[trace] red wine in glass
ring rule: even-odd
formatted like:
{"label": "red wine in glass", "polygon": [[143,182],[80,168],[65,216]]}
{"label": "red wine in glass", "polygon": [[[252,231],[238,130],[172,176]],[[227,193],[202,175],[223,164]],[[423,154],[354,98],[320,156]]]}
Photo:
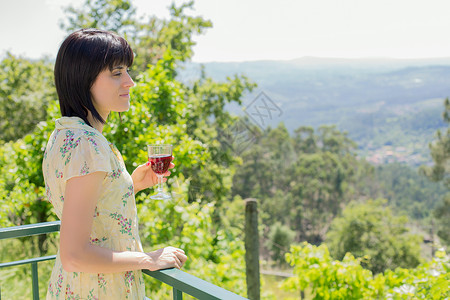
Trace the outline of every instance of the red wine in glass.
{"label": "red wine in glass", "polygon": [[157,194],[151,196],[150,198],[156,200],[167,200],[172,199],[170,195],[165,193],[163,187],[162,181],[164,172],[166,173],[170,165],[172,158],[172,145],[168,144],[154,144],[152,145],[148,145],[148,159],[151,164],[152,169],[158,177],[158,186],[157,191],[156,189]]}
{"label": "red wine in glass", "polygon": [[156,173],[162,175],[168,171],[169,166],[172,159],[172,155],[167,155],[161,154],[163,155],[154,155],[149,157],[149,162],[150,160],[152,170]]}

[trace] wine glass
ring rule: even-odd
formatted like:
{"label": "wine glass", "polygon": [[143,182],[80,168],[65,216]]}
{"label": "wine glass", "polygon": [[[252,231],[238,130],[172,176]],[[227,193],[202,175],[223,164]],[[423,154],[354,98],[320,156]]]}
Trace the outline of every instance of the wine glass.
{"label": "wine glass", "polygon": [[166,173],[170,165],[172,158],[172,144],[153,144],[148,146],[148,158],[152,169],[156,174],[158,178],[158,187],[156,191],[158,193],[149,197],[154,200],[167,200],[172,199],[170,195],[164,192],[162,180],[163,180],[163,174]]}

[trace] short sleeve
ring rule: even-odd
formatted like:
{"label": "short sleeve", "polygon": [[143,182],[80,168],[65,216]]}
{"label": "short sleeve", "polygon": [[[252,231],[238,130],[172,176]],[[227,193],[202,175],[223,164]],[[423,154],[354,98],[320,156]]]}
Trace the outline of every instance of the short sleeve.
{"label": "short sleeve", "polygon": [[77,138],[70,140],[70,145],[63,147],[61,153],[66,152],[63,159],[64,168],[63,175],[64,180],[66,181],[73,177],[81,176],[100,171],[109,173],[112,172],[111,161],[111,151],[108,145],[107,147],[104,142],[94,136],[81,136]]}

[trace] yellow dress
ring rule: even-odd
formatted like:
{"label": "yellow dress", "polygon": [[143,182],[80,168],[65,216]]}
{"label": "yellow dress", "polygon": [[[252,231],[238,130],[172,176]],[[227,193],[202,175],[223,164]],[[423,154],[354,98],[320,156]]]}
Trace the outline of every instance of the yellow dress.
{"label": "yellow dress", "polygon": [[[91,243],[106,248],[118,251],[143,251],[138,232],[138,223],[132,178],[126,169],[122,158],[116,147],[110,143],[106,139],[100,132],[86,124],[80,117],[62,117],[56,121],[56,127],[49,140],[44,154],[43,165],[43,172],[48,200],[53,204],[57,216],[61,219],[66,185],[67,180],[76,176],[81,176],[98,171],[108,172],[102,183],[102,193],[97,201],[90,238]],[[137,270],[118,273],[101,273],[67,272],[63,269],[58,252],[48,287],[47,299],[144,299],[145,288],[141,270]]]}

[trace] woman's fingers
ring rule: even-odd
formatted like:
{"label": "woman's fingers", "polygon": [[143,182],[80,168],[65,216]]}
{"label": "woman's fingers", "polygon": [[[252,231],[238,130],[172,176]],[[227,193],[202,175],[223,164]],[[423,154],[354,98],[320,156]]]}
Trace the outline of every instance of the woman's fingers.
{"label": "woman's fingers", "polygon": [[183,265],[183,264],[180,260],[177,255],[174,255],[175,262],[175,266],[176,268],[181,269],[181,268]]}
{"label": "woman's fingers", "polygon": [[[171,162],[169,166],[169,170],[170,169],[174,168],[175,165]],[[168,171],[162,176],[169,176],[171,173],[172,172]],[[173,155],[172,157],[172,161],[174,159]]]}
{"label": "woman's fingers", "polygon": [[181,264],[182,267],[187,260],[187,256],[186,256],[184,251],[182,249],[176,248],[175,253],[179,260],[180,260]]}
{"label": "woman's fingers", "polygon": [[179,269],[183,266],[187,259],[187,257],[182,249],[176,248],[174,248],[174,250],[173,254],[175,258],[176,264],[177,265]]}
{"label": "woman's fingers", "polygon": [[182,264],[183,266],[184,264],[187,260],[187,256],[184,254],[178,254],[178,257]]}
{"label": "woman's fingers", "polygon": [[182,249],[177,248],[169,246],[170,247],[163,248],[153,252],[150,254],[157,262],[155,270],[174,267],[178,269],[182,268],[187,259],[187,257]]}

